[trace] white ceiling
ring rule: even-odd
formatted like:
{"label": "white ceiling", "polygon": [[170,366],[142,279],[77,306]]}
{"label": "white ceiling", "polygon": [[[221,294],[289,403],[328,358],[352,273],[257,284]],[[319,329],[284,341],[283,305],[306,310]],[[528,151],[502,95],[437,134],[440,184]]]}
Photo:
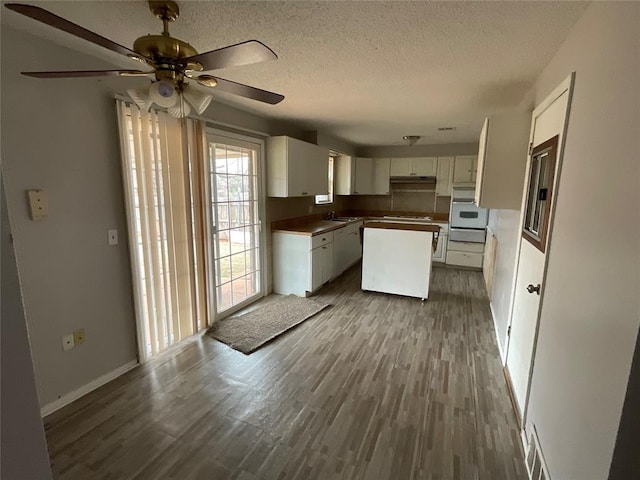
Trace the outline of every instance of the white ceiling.
{"label": "white ceiling", "polygon": [[[305,129],[322,131],[357,145],[405,145],[402,135],[422,135],[419,144],[477,142],[484,115],[518,105],[534,80],[551,58],[586,7],[587,2],[524,2],[292,1],[181,1],[181,17],[170,28],[172,35],[188,42],[201,52],[252,39],[261,40],[280,56],[277,61],[216,71],[219,76],[283,94],[287,98],[275,107],[225,94],[217,94],[216,100],[266,117],[295,121]],[[146,1],[109,1],[31,2],[130,48],[136,37],[161,31],[161,23],[149,12]],[[72,48],[85,48],[85,43],[3,9],[2,23],[24,29]],[[114,55],[95,47],[87,50],[113,63]],[[437,127],[456,126],[455,132],[438,132]],[[126,59],[121,66],[132,66]]]}

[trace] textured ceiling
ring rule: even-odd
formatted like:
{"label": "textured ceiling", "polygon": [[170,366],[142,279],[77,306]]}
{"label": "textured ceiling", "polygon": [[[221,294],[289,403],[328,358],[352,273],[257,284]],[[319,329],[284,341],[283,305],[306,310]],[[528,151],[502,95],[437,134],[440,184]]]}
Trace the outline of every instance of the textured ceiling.
{"label": "textured ceiling", "polygon": [[[457,2],[263,1],[259,2],[237,1],[180,1],[181,17],[170,27],[172,35],[191,43],[198,51],[205,51],[251,39],[258,39],[270,46],[279,56],[277,61],[216,71],[216,75],[283,94],[287,97],[280,105],[271,106],[225,94],[217,94],[216,100],[263,116],[296,122],[305,129],[322,131],[358,145],[403,145],[402,135],[422,135],[421,144],[477,141],[484,115],[517,105],[535,78],[547,64],[587,5],[583,2]],[[136,37],[149,33],[159,33],[162,24],[149,12],[145,1],[124,1],[32,2],[130,48]],[[77,49],[86,47],[84,43],[3,9],[2,22]],[[113,63],[115,55],[96,48],[84,49]],[[438,132],[437,127],[456,126],[454,132]],[[116,61],[123,66],[131,66],[129,61]]]}

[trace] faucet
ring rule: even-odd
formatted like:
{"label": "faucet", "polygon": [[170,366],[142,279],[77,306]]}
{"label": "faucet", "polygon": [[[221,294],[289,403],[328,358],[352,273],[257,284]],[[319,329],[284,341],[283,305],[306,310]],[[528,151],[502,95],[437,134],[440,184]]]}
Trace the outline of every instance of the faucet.
{"label": "faucet", "polygon": [[336,218],[336,213],[335,211],[331,211],[325,215],[325,219],[330,220],[332,220]]}

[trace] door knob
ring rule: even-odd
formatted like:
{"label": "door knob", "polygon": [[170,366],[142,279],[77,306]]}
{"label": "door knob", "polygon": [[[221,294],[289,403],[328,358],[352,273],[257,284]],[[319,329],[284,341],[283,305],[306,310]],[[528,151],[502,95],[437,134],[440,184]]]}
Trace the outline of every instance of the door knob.
{"label": "door knob", "polygon": [[530,283],[527,287],[527,291],[532,294],[534,292],[540,295],[540,289],[541,285],[539,284],[535,286],[534,286],[531,284]]}

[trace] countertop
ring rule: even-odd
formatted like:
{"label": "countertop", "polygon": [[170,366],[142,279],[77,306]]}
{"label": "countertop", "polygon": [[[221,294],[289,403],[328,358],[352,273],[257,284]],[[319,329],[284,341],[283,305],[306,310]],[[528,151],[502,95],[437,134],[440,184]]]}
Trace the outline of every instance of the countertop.
{"label": "countertop", "polygon": [[296,234],[310,236],[320,235],[344,227],[349,224],[363,221],[365,218],[353,218],[355,219],[342,221],[330,220],[317,220],[303,225],[299,225],[286,228],[274,229],[273,232]]}
{"label": "countertop", "polygon": [[[406,222],[402,222],[402,214],[395,214],[399,217],[393,219],[387,218],[381,215],[361,216],[354,216],[349,220],[325,220],[317,218],[305,220],[304,218],[296,219],[289,221],[280,221],[278,227],[273,229],[272,232],[286,233],[310,236],[324,234],[341,228],[352,223],[364,221],[367,227],[376,228],[388,228],[399,229],[399,225],[407,227],[401,229],[410,230],[439,232],[440,228],[436,225],[429,225],[414,223],[410,219]],[[425,214],[425,216],[436,216],[441,218],[433,218],[430,222],[437,223],[448,223],[448,220],[441,219],[442,215],[434,214]],[[385,212],[375,212],[378,213],[387,213]]]}

